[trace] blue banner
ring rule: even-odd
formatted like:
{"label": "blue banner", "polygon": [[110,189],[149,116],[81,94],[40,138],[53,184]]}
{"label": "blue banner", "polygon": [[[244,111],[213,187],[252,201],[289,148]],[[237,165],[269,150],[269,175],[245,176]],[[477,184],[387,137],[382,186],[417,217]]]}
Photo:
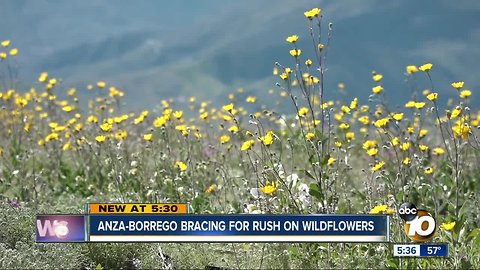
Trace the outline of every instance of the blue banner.
{"label": "blue banner", "polygon": [[422,244],[420,247],[420,256],[423,257],[447,257],[448,255],[448,245],[446,244]]}
{"label": "blue banner", "polygon": [[[185,241],[208,242],[217,241],[221,242],[236,241],[263,241],[316,242],[320,241],[331,242],[388,242],[389,222],[389,217],[385,215],[321,215],[316,215],[89,215],[89,240],[94,241],[134,241],[142,241],[146,239],[153,241]],[[153,238],[144,238],[140,236],[157,236]]]}

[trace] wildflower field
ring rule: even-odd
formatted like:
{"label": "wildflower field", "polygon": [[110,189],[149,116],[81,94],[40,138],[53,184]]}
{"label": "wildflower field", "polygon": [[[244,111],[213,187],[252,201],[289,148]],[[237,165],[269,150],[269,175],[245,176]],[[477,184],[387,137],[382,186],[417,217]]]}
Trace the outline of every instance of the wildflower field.
{"label": "wildflower field", "polygon": [[[451,78],[451,85],[435,85],[435,63],[413,63],[405,68],[405,91],[411,92],[411,100],[404,105],[388,101],[385,94],[391,89],[383,84],[381,71],[372,72],[371,96],[339,101],[329,99],[334,91],[349,92],[341,83],[336,90],[324,88],[330,42],[334,25],[322,20],[322,10],[314,8],[304,13],[306,28],[294,33],[285,33],[291,59],[289,63],[272,63],[277,84],[269,93],[270,101],[244,94],[243,88],[233,91],[220,107],[191,96],[187,106],[176,104],[175,100],[159,100],[160,108],[147,108],[143,111],[129,112],[122,98],[128,89],[119,89],[110,82],[90,82],[85,77],[87,88],[81,89],[69,88],[67,78],[60,79],[46,72],[39,74],[38,81],[29,83],[17,81],[17,56],[22,50],[15,47],[15,41],[3,40],[0,47],[0,268],[82,268],[86,269],[147,268],[167,268],[169,263],[179,268],[204,268],[209,265],[233,268],[480,268],[480,144],[479,140],[480,110],[471,106],[479,94],[459,78]],[[35,244],[34,219],[36,214],[82,213],[86,202],[191,202],[191,213],[276,213],[367,213],[392,215],[391,243],[369,244],[295,243],[175,244],[160,243],[110,244]],[[393,242],[409,242],[396,209],[404,202],[411,202],[432,212],[438,225],[433,242],[449,243],[449,257],[440,259],[393,258]],[[456,98],[445,100],[440,93],[455,93]],[[308,40],[306,48],[298,46],[300,36]]]}

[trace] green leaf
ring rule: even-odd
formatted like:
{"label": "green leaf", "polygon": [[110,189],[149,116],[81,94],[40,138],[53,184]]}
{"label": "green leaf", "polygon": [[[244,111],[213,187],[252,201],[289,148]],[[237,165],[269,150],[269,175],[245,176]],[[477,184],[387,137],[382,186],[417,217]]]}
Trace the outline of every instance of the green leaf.
{"label": "green leaf", "polygon": [[387,262],[388,266],[394,269],[399,269],[398,265],[395,260],[396,259],[390,258]]}
{"label": "green leaf", "polygon": [[311,183],[309,187],[309,194],[314,197],[321,201],[323,201],[323,194],[321,192],[319,185],[316,183]]}
{"label": "green leaf", "polygon": [[466,238],[466,242],[468,242],[474,239],[475,238],[479,239],[480,233],[480,228],[476,228],[474,229],[468,234]]}
{"label": "green leaf", "polygon": [[307,176],[313,180],[317,180],[316,179],[308,170],[302,170],[302,172],[304,172],[306,176]]}

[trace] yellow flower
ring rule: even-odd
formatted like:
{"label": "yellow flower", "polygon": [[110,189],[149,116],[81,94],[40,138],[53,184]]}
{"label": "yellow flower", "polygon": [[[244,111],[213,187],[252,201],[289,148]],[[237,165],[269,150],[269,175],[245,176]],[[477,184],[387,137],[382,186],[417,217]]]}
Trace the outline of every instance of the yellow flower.
{"label": "yellow flower", "polygon": [[42,72],[44,73],[41,73],[38,79],[39,82],[44,82],[46,81],[48,77],[48,73],[46,72]]}
{"label": "yellow flower", "polygon": [[445,151],[443,148],[439,147],[435,147],[433,150],[433,154],[436,155],[442,155],[446,152]]}
{"label": "yellow flower", "polygon": [[173,116],[177,119],[178,119],[182,118],[183,114],[183,111],[175,111],[173,114]]}
{"label": "yellow flower", "polygon": [[454,119],[458,117],[461,113],[462,112],[462,108],[458,106],[451,112],[450,119]]}
{"label": "yellow flower", "polygon": [[456,223],[457,222],[454,221],[450,222],[442,223],[440,227],[444,230],[446,231],[450,231],[453,230],[454,226],[455,228]]}
{"label": "yellow flower", "polygon": [[200,132],[196,131],[194,134],[194,135],[197,139],[201,139],[203,136]]}
{"label": "yellow flower", "polygon": [[273,144],[274,138],[274,133],[272,131],[268,131],[266,135],[259,138],[260,141],[266,146],[271,146],[269,145]]}
{"label": "yellow flower", "polygon": [[252,96],[248,96],[246,99],[246,102],[249,103],[255,103],[256,101],[256,97]]}
{"label": "yellow flower", "polygon": [[426,151],[430,148],[426,145],[419,145],[419,149],[422,151]]}
{"label": "yellow flower", "polygon": [[349,127],[349,124],[345,123],[341,123],[339,126],[339,128],[344,129],[349,129],[350,125]]}
{"label": "yellow flower", "polygon": [[467,139],[469,136],[471,132],[471,126],[467,123],[465,123],[463,119],[459,121],[452,127],[452,129],[454,132],[454,136],[456,137],[460,137],[463,139]]}
{"label": "yellow flower", "polygon": [[352,110],[347,106],[346,105],[342,105],[341,109],[342,111],[343,112],[347,114]]}
{"label": "yellow flower", "polygon": [[421,129],[419,132],[419,138],[422,138],[428,134],[428,130],[426,129]]}
{"label": "yellow flower", "polygon": [[307,66],[311,66],[313,63],[311,59],[307,59],[305,62],[306,67]]}
{"label": "yellow flower", "polygon": [[369,117],[365,115],[366,116],[362,116],[358,118],[358,121],[365,125],[369,125],[370,123]]}
{"label": "yellow flower", "polygon": [[457,89],[457,90],[461,89],[464,85],[464,82],[462,81],[457,81],[459,82],[455,82],[451,83],[452,87]]}
{"label": "yellow flower", "polygon": [[223,109],[224,110],[231,113],[233,111],[234,107],[233,103],[231,103],[226,105],[225,105],[222,107]]}
{"label": "yellow flower", "polygon": [[367,150],[373,148],[375,148],[377,146],[377,142],[374,140],[368,140],[364,142],[363,145],[363,149]]}
{"label": "yellow flower", "polygon": [[111,124],[107,122],[106,122],[100,126],[101,130],[105,132],[107,132],[111,131],[112,128],[112,124]]}
{"label": "yellow flower", "polygon": [[6,59],[7,58],[7,54],[4,52],[0,52],[0,59]]}
{"label": "yellow flower", "polygon": [[348,140],[349,142],[355,139],[355,133],[353,132],[347,132],[346,135],[347,142]]}
{"label": "yellow flower", "polygon": [[166,122],[168,121],[166,117],[164,116],[163,116],[156,118],[156,119],[153,124],[155,128],[156,126],[157,128],[165,126]]}
{"label": "yellow flower", "polygon": [[10,44],[12,42],[9,40],[5,40],[0,43],[3,47],[7,48]]}
{"label": "yellow flower", "polygon": [[414,65],[410,65],[406,67],[406,71],[408,74],[412,74],[418,71],[418,68]]}
{"label": "yellow flower", "polygon": [[410,147],[410,142],[404,142],[404,143],[400,145],[400,149],[404,151],[407,151]]}
{"label": "yellow flower", "polygon": [[388,207],[386,204],[384,204],[376,206],[368,213],[373,214],[379,214],[387,211]]}
{"label": "yellow flower", "polygon": [[379,128],[386,127],[390,119],[387,117],[385,118],[380,119],[376,121],[375,120],[374,126],[375,124],[375,127]]}
{"label": "yellow flower", "polygon": [[92,115],[91,115],[87,118],[87,122],[92,123],[98,123],[98,118],[96,116]]}
{"label": "yellow flower", "polygon": [[106,85],[107,84],[103,81],[99,81],[98,83],[97,81],[97,87],[100,88],[104,88]]}
{"label": "yellow flower", "polygon": [[301,54],[301,50],[299,49],[293,49],[289,51],[291,56],[296,57],[300,56]]}
{"label": "yellow flower", "polygon": [[297,42],[299,37],[296,35],[292,35],[288,37],[287,36],[286,41],[290,43],[294,43]]}
{"label": "yellow flower", "polygon": [[11,54],[9,55],[16,56],[18,53],[18,49],[16,48],[12,48],[14,49],[11,49],[9,53]]}
{"label": "yellow flower", "polygon": [[267,182],[265,186],[261,188],[260,188],[263,193],[267,195],[271,195],[277,191],[278,183],[272,181],[271,183]]}
{"label": "yellow flower", "polygon": [[75,109],[74,108],[74,107],[70,105],[66,105],[68,106],[65,106],[61,109],[66,112],[70,112]]}
{"label": "yellow flower", "polygon": [[327,165],[331,166],[336,160],[335,158],[331,157],[330,157],[327,162]]}
{"label": "yellow flower", "polygon": [[24,98],[19,96],[19,98],[18,96],[15,100],[15,104],[20,107],[24,107],[28,104],[28,100]]}
{"label": "yellow flower", "polygon": [[378,148],[372,148],[367,150],[367,154],[370,156],[374,156],[377,155],[378,151]]}
{"label": "yellow flower", "polygon": [[204,112],[199,115],[200,119],[205,120],[208,118],[208,112]]}
{"label": "yellow flower", "polygon": [[429,72],[431,69],[433,65],[431,63],[427,63],[419,67],[419,71],[420,70],[424,72]]}
{"label": "yellow flower", "polygon": [[151,133],[147,133],[149,134],[144,134],[143,137],[144,140],[147,141],[152,141],[153,137],[153,134]]}
{"label": "yellow flower", "polygon": [[398,137],[394,137],[391,142],[392,142],[392,145],[395,146],[399,144],[400,142],[399,138]]}
{"label": "yellow flower", "polygon": [[438,93],[433,92],[427,95],[427,99],[431,101],[435,101],[438,97]]}
{"label": "yellow flower", "polygon": [[465,99],[471,96],[471,91],[469,90],[462,90],[459,95],[460,95],[460,97]]}
{"label": "yellow flower", "polygon": [[404,113],[394,113],[392,117],[397,121],[401,121],[403,119],[404,115]]}
{"label": "yellow flower", "polygon": [[354,109],[357,108],[358,104],[358,98],[355,97],[351,102],[350,105],[350,109]]}
{"label": "yellow flower", "polygon": [[343,144],[339,141],[335,141],[335,143],[334,143],[336,147],[340,148],[342,145]]}
{"label": "yellow flower", "polygon": [[187,166],[184,162],[180,161],[178,161],[175,163],[175,167],[181,171],[183,171],[187,170]]}
{"label": "yellow flower", "polygon": [[309,108],[303,107],[299,109],[298,114],[300,117],[305,117],[307,114],[309,110],[307,109]]}
{"label": "yellow flower", "polygon": [[221,144],[224,144],[229,142],[230,140],[230,136],[226,135],[224,135],[220,137],[219,140]]}
{"label": "yellow flower", "polygon": [[322,10],[318,8],[314,8],[308,11],[304,12],[305,17],[309,19],[310,20],[312,20],[314,16],[315,17],[319,16],[319,15],[321,11]]}
{"label": "yellow flower", "polygon": [[216,191],[217,185],[215,184],[213,184],[209,186],[206,190],[207,193],[214,193]]}
{"label": "yellow flower", "polygon": [[58,140],[59,136],[59,134],[55,132],[54,132],[50,133],[50,134],[46,136],[45,141],[48,142],[52,140]]}
{"label": "yellow flower", "polygon": [[234,125],[232,126],[227,130],[233,133],[237,133],[239,130],[238,126]]}
{"label": "yellow flower", "polygon": [[383,87],[379,85],[377,86],[376,86],[372,88],[372,92],[375,94],[378,94],[382,92],[383,88]]}
{"label": "yellow flower", "polygon": [[310,132],[305,135],[305,136],[307,140],[312,141],[315,136],[315,134],[311,132]]}
{"label": "yellow flower", "polygon": [[416,103],[415,101],[410,101],[406,103],[405,106],[407,108],[414,108]]}
{"label": "yellow flower", "polygon": [[417,109],[421,109],[427,104],[425,102],[415,102],[415,105],[414,105]]}
{"label": "yellow flower", "polygon": [[385,164],[385,162],[381,161],[377,163],[371,168],[372,173],[373,172],[375,172],[381,169]]}
{"label": "yellow flower", "polygon": [[70,142],[68,142],[64,144],[62,148],[63,151],[68,151],[69,150],[71,145]]}
{"label": "yellow flower", "polygon": [[246,151],[250,150],[255,143],[255,140],[251,139],[252,140],[248,140],[243,143],[241,147],[241,151]]}
{"label": "yellow flower", "polygon": [[376,82],[378,82],[382,80],[383,76],[383,75],[376,73],[378,74],[374,74],[372,77],[372,79]]}
{"label": "yellow flower", "polygon": [[115,133],[115,138],[119,140],[124,140],[128,135],[128,133],[126,131],[120,130]]}
{"label": "yellow flower", "polygon": [[105,141],[106,140],[106,136],[102,135],[98,135],[100,136],[96,136],[95,139],[97,142],[101,143]]}
{"label": "yellow flower", "polygon": [[432,167],[427,167],[425,170],[425,174],[432,174],[434,171]]}

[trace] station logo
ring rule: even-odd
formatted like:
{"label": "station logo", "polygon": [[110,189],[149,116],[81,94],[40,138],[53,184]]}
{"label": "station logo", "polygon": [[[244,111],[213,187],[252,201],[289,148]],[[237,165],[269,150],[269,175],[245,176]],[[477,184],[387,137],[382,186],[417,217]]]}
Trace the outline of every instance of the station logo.
{"label": "station logo", "polygon": [[399,216],[405,221],[404,228],[406,234],[412,241],[419,242],[425,242],[429,240],[434,236],[436,228],[436,221],[431,213],[425,210],[418,209],[413,203],[407,202],[401,205],[398,210]]}

